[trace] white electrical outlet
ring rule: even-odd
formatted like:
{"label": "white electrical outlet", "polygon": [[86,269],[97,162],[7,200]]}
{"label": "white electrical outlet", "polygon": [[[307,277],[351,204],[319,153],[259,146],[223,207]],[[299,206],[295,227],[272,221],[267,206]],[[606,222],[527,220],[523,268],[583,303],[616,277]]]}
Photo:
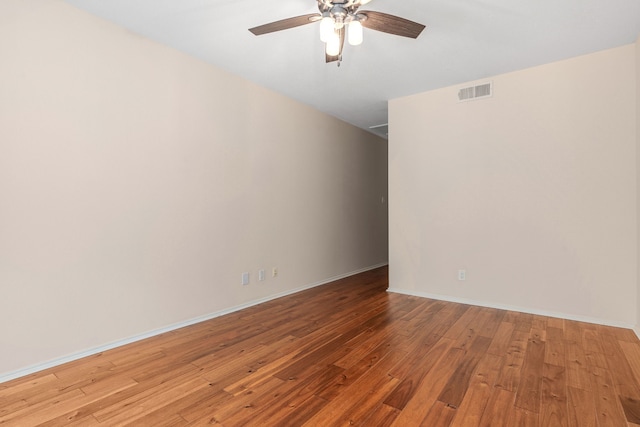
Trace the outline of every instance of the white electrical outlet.
{"label": "white electrical outlet", "polygon": [[458,280],[460,281],[462,281],[466,280],[466,271],[465,269],[462,269],[458,270]]}
{"label": "white electrical outlet", "polygon": [[274,277],[274,278],[278,276],[278,269],[277,267],[273,267],[272,270],[272,277]]}
{"label": "white electrical outlet", "polygon": [[264,281],[265,279],[265,271],[264,269],[260,269],[258,273],[258,280],[260,281]]}
{"label": "white electrical outlet", "polygon": [[243,274],[242,272],[242,285],[248,285],[250,280],[250,275],[248,272],[244,272]]}

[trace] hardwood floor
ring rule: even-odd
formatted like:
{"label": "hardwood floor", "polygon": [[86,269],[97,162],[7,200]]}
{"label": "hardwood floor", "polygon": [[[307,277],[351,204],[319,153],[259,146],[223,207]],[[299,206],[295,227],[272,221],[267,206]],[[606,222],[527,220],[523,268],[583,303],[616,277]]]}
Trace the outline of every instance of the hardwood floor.
{"label": "hardwood floor", "polygon": [[633,331],[534,315],[451,303],[385,292],[387,285],[387,268],[382,268],[109,351],[0,385],[0,424],[15,426],[111,426],[115,425],[170,426],[224,425],[303,426],[361,425],[366,426],[556,426],[603,427],[640,426],[640,344]]}

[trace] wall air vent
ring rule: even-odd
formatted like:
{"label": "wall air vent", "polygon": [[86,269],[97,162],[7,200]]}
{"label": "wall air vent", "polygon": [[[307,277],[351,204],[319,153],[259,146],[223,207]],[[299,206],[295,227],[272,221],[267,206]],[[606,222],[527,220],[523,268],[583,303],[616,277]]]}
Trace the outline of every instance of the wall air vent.
{"label": "wall air vent", "polygon": [[492,83],[490,82],[479,85],[468,87],[463,88],[459,90],[458,95],[458,102],[463,102],[472,100],[477,99],[491,97],[492,95]]}
{"label": "wall air vent", "polygon": [[382,124],[369,127],[370,131],[373,133],[386,139],[388,138],[388,123],[384,123],[386,124]]}

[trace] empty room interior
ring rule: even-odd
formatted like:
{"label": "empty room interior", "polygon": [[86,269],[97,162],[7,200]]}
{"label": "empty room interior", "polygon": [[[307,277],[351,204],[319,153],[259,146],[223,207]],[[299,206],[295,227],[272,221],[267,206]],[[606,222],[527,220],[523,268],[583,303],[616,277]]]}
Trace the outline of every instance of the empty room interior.
{"label": "empty room interior", "polygon": [[[640,4],[633,0],[567,2],[334,0],[239,1],[201,0],[0,0],[0,424],[10,426],[246,426],[517,426],[640,427],[640,211]],[[327,18],[332,39],[319,39]]]}

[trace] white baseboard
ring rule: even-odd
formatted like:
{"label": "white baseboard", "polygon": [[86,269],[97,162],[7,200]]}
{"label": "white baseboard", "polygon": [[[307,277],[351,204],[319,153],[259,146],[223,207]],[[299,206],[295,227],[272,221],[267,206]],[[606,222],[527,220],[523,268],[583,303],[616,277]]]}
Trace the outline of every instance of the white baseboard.
{"label": "white baseboard", "polygon": [[381,267],[386,266],[386,262],[336,276],[290,290],[278,293],[262,298],[250,301],[246,303],[174,324],[100,346],[45,362],[36,364],[0,375],[0,383],[6,382],[21,377],[82,358],[93,355],[128,344],[208,320],[263,303],[278,298],[296,293],[332,282],[347,277]]}
{"label": "white baseboard", "polygon": [[386,291],[397,293],[426,298],[444,301],[484,307],[506,310],[515,311],[532,314],[590,323],[616,327],[634,330],[639,337],[638,331],[635,325],[627,324],[623,322],[613,321],[605,319],[594,318],[586,316],[574,315],[563,313],[536,309],[528,307],[513,306],[509,305],[463,298],[454,297],[445,295],[427,293],[416,291],[390,287]]}

